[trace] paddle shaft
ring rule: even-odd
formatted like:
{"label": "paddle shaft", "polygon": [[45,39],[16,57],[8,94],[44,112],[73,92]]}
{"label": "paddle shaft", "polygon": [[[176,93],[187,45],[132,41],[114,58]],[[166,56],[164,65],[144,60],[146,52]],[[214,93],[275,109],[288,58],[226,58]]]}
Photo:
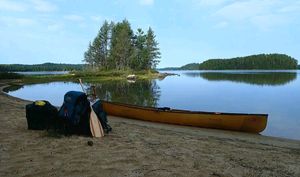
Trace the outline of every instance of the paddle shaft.
{"label": "paddle shaft", "polygon": [[[94,137],[103,137],[104,135],[103,127],[102,126],[100,121],[99,121],[97,116],[92,107],[91,102],[90,105],[91,110],[90,119],[90,128],[91,132]],[[80,78],[79,81],[83,91],[87,94],[87,93],[83,86],[82,81]],[[98,125],[99,127],[96,126]]]}

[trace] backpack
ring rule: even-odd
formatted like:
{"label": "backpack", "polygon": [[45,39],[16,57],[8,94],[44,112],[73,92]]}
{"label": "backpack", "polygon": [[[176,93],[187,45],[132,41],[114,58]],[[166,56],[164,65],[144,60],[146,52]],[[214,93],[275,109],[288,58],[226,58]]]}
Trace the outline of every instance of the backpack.
{"label": "backpack", "polygon": [[94,103],[92,107],[98,118],[101,123],[102,126],[104,131],[108,134],[108,133],[113,130],[112,129],[110,125],[108,123],[107,119],[107,115],[105,111],[103,110],[102,103],[99,99],[98,101]]}
{"label": "backpack", "polygon": [[64,100],[63,104],[58,112],[58,117],[61,121],[61,125],[60,129],[66,134],[78,134],[91,135],[89,124],[91,108],[90,109],[90,104],[85,93],[76,91],[68,91],[64,96]]}
{"label": "backpack", "polygon": [[47,101],[43,100],[40,100],[26,105],[26,117],[27,121],[28,129],[35,130],[43,130],[51,128],[54,128],[56,125],[56,119],[58,111],[57,108],[52,105]]}

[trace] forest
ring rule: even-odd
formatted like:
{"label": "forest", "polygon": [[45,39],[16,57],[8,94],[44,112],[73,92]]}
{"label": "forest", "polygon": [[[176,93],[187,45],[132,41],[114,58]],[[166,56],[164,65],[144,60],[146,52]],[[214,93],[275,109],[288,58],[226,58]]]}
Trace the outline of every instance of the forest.
{"label": "forest", "polygon": [[182,70],[229,70],[250,69],[266,69],[268,70],[273,69],[277,70],[292,69],[296,69],[300,67],[297,64],[297,60],[287,55],[283,54],[257,54],[259,55],[254,55],[242,57],[238,57],[229,59],[210,59],[203,62],[199,64],[197,63],[193,63],[185,65],[179,68]]}
{"label": "forest", "polygon": [[146,33],[140,28],[134,33],[129,23],[126,19],[121,22],[116,23],[104,21],[97,35],[92,42],[90,42],[87,50],[84,54],[84,59],[83,61],[93,68],[104,70],[125,70],[129,69],[136,70],[146,70],[155,69],[158,63],[159,63],[160,53],[158,46],[158,42],[156,41],[154,32],[150,26]]}
{"label": "forest", "polygon": [[49,63],[45,63],[43,64],[26,65],[22,64],[0,64],[0,72],[11,72],[22,71],[20,72],[29,71],[68,71],[79,70],[83,70],[85,67],[85,65],[81,64],[63,64]]}

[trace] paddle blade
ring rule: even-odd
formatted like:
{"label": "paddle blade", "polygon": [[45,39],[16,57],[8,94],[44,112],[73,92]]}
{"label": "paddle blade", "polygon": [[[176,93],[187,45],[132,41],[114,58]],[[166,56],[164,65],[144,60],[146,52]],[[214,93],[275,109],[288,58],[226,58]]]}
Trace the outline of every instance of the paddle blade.
{"label": "paddle blade", "polygon": [[102,137],[104,136],[104,132],[101,124],[97,116],[93,110],[92,109],[90,116],[90,127],[91,133],[93,137]]}

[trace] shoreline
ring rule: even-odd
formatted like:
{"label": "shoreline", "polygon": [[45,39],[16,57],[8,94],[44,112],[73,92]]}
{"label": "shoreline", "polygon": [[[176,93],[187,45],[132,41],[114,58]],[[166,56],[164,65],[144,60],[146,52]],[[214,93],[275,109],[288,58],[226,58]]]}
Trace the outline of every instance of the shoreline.
{"label": "shoreline", "polygon": [[[24,108],[30,101],[13,97],[3,92],[3,88],[8,86],[8,81],[0,81],[0,117],[1,121],[0,128],[0,176],[99,176],[142,176],[300,176],[300,141],[246,133],[163,124],[121,118],[109,116],[108,120],[113,129],[112,133],[102,139],[79,136],[74,136],[58,138],[49,137],[45,131],[35,131],[27,130],[27,126]],[[95,143],[91,148],[86,142],[91,140]]]}
{"label": "shoreline", "polygon": [[73,73],[71,72],[67,74],[57,75],[25,75],[21,80],[25,83],[37,83],[45,81],[43,80],[52,81],[76,81],[80,78],[86,81],[93,82],[101,81],[116,80],[129,80],[127,76],[134,75],[134,80],[158,79],[162,80],[168,76],[173,76],[178,74],[155,71],[136,71],[126,70],[122,71],[116,70],[112,70],[110,71],[78,71]]}
{"label": "shoreline", "polygon": [[[179,129],[182,127],[194,129],[203,129],[207,131],[208,134],[208,136],[210,131],[220,131],[223,133],[229,133],[238,135],[239,134],[243,134],[245,135],[241,137],[247,138],[247,135],[259,136],[256,138],[260,139],[263,138],[261,139],[267,138],[277,140],[281,142],[285,143],[285,141],[292,141],[299,142],[300,144],[300,140],[295,139],[291,139],[283,137],[278,137],[265,135],[261,135],[259,132],[258,134],[245,132],[234,131],[218,129],[203,128],[199,127],[187,126],[178,125],[162,123],[158,123],[147,121],[143,121],[132,119],[119,117],[113,116],[108,115],[108,117],[113,117],[113,118],[122,120],[124,119],[128,121],[132,121],[136,123],[137,124],[142,123],[142,124],[146,123],[147,124],[142,126],[150,126],[151,128],[151,124],[154,124],[154,126],[158,126],[162,125],[163,127],[161,128],[167,128],[168,130],[168,126],[174,126]],[[10,85],[1,86],[1,79],[0,81],[0,91],[8,97],[9,97],[14,100],[26,103],[31,103],[34,101],[32,100],[27,100],[9,95],[9,94],[4,91],[7,88],[11,86],[18,85],[22,86],[25,83],[21,83]],[[220,136],[223,136],[224,134],[220,134]],[[258,137],[261,136],[261,138]],[[163,126],[165,125],[166,127]]]}

